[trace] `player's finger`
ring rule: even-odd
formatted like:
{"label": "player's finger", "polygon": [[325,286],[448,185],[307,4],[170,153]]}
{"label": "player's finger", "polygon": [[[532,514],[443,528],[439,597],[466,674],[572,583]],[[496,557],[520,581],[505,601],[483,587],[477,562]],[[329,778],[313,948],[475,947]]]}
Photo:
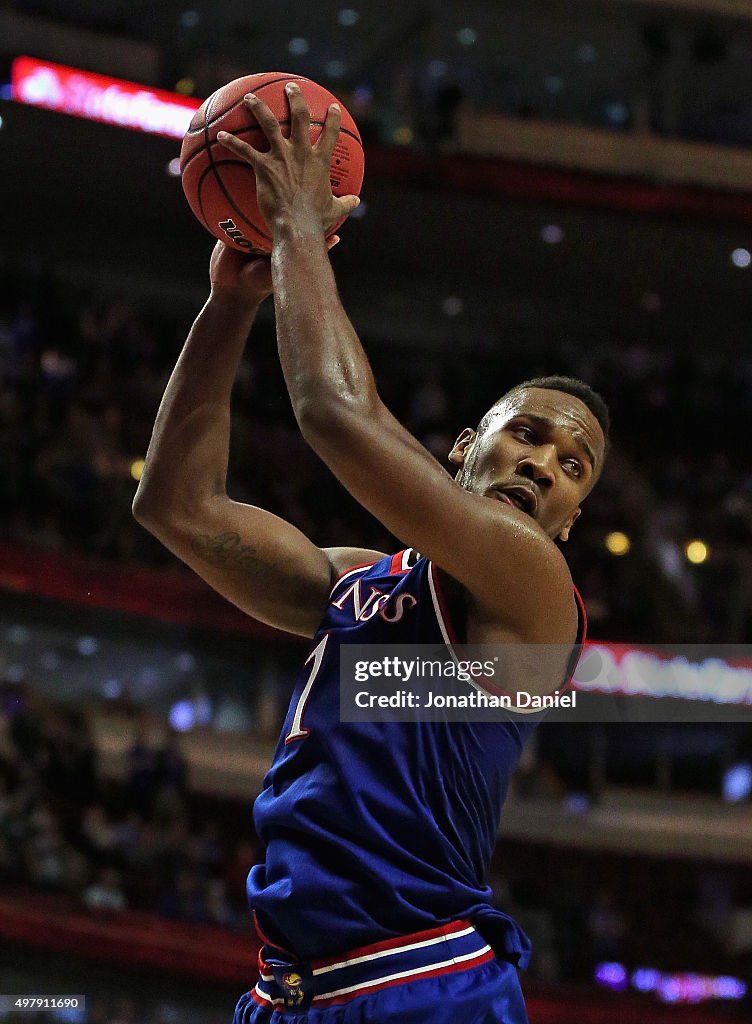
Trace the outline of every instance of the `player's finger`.
{"label": "player's finger", "polygon": [[334,103],[329,106],[323,129],[315,145],[315,149],[322,154],[322,157],[328,161],[330,160],[336,143],[338,138],[341,120],[341,109],[338,104]]}
{"label": "player's finger", "polygon": [[244,104],[261,127],[269,142],[272,150],[278,150],[283,145],[284,141],[278,120],[266,103],[253,93],[248,93],[244,98]]}
{"label": "player's finger", "polygon": [[255,168],[258,160],[261,155],[258,151],[242,140],[233,135],[224,131],[217,132],[217,140],[221,145],[230,150]]}
{"label": "player's finger", "polygon": [[352,195],[342,197],[333,197],[333,203],[335,208],[336,218],[338,220],[342,217],[348,217],[360,203],[359,197]]}
{"label": "player's finger", "polygon": [[294,82],[288,82],[285,87],[291,115],[291,123],[290,140],[295,144],[308,141],[310,137],[310,112],[304,96],[298,84]]}

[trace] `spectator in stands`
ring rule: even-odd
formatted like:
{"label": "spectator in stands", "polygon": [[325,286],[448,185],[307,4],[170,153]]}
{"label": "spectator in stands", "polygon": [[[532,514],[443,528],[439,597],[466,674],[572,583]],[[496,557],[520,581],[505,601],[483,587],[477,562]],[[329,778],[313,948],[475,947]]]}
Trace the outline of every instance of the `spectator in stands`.
{"label": "spectator in stands", "polygon": [[93,883],[85,888],[82,898],[84,904],[87,909],[97,914],[116,912],[126,909],[127,903],[122,887],[120,875],[114,868],[103,868]]}
{"label": "spectator in stands", "polygon": [[94,804],[85,809],[81,825],[80,834],[81,845],[91,862],[98,866],[111,865],[117,859],[118,841],[118,835],[109,821],[104,808],[101,804]]}
{"label": "spectator in stands", "polygon": [[[556,367],[604,386],[617,379],[620,388],[611,395],[615,422],[628,418],[631,433],[618,439],[577,546],[570,553],[574,576],[581,580],[595,635],[637,641],[746,641],[752,634],[752,603],[748,552],[752,530],[752,459],[743,451],[730,468],[723,439],[704,438],[701,447],[672,460],[688,417],[719,415],[721,397],[729,429],[743,435],[752,410],[752,362],[716,352],[707,360],[701,346],[678,355],[672,348],[635,343],[620,350],[610,345],[539,350],[540,369]],[[147,312],[128,300],[100,301],[88,296],[66,306],[53,288],[44,288],[45,303],[20,298],[19,283],[0,297],[0,438],[9,438],[5,450],[16,454],[0,468],[0,521],[10,536],[49,547],[165,563],[170,557],[131,521],[129,507],[135,482],[130,477],[131,462],[144,453],[166,370],[165,355],[184,325]],[[237,384],[242,400],[235,409],[234,437],[253,436],[251,417],[262,417],[266,430],[264,450],[284,450],[295,467],[283,478],[265,471],[258,452],[239,443],[232,455],[230,482],[241,500],[257,502],[298,523],[317,544],[345,531],[356,545],[379,549],[390,543],[376,523],[336,489],[326,488],[332,499],[324,503],[307,500],[326,472],[294,438],[288,403],[275,365],[259,347],[249,352]],[[440,458],[471,394],[478,401],[495,399],[499,382],[532,369],[514,348],[493,348],[480,360],[459,359],[454,350],[432,350],[420,372],[427,384],[416,392],[401,355],[384,349],[373,352],[376,373],[390,384],[389,404]],[[681,548],[692,533],[708,539],[713,555],[704,568],[687,567]],[[618,526],[631,534],[630,556],[616,560],[603,549],[603,533]],[[141,787],[141,807],[150,811],[149,786]],[[643,428],[650,424],[651,445],[646,450]],[[249,458],[259,470],[252,475],[244,471]]]}
{"label": "spectator in stands", "polygon": [[182,796],[186,793],[187,783],[187,770],[186,761],[181,749],[179,734],[170,729],[163,745],[157,753],[155,778],[156,787],[165,787]]}
{"label": "spectator in stands", "polygon": [[228,928],[238,927],[238,916],[233,910],[229,903],[224,883],[221,879],[213,878],[205,883],[204,894],[204,904],[206,912],[206,920],[217,925]]}
{"label": "spectator in stands", "polygon": [[613,890],[608,887],[601,887],[597,892],[589,912],[587,922],[591,940],[592,956],[594,963],[622,961],[624,952],[623,942],[626,931],[626,923],[624,915],[618,905]]}
{"label": "spectator in stands", "polygon": [[168,917],[178,918],[196,923],[207,921],[209,917],[206,901],[206,893],[199,876],[192,868],[182,867],[177,872],[173,880],[167,882],[160,901],[160,912]]}
{"label": "spectator in stands", "polygon": [[126,787],[129,806],[138,811],[141,816],[148,819],[152,816],[158,773],[158,751],[151,738],[148,724],[142,720],[137,727],[135,738],[127,752],[127,776]]}
{"label": "spectator in stands", "polygon": [[32,882],[42,888],[64,890],[71,886],[77,866],[74,862],[74,851],[63,837],[59,820],[49,806],[41,805],[32,814],[29,832],[25,845],[25,856],[27,871]]}

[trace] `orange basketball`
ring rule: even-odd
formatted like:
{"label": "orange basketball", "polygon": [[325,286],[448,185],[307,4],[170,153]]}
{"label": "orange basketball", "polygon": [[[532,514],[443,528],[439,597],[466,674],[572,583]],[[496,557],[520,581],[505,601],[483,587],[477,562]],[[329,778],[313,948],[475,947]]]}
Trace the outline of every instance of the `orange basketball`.
{"label": "orange basketball", "polygon": [[268,151],[269,144],[263,131],[243,101],[245,94],[254,93],[264,100],[278,119],[285,138],[290,135],[290,110],[284,86],[290,80],[298,83],[310,111],[310,136],[312,143],[318,139],[330,104],[337,101],[342,109],[339,137],[332,156],[330,178],[335,196],[359,194],[363,179],[364,161],[361,139],[354,120],[333,94],[309,79],[283,72],[270,72],[246,76],[235,80],[215,91],[198,109],[183,140],[180,161],[183,189],[194,214],[213,236],[242,252],[270,254],[272,246],[271,233],[259,211],[256,200],[256,184],[253,169],[216,141],[217,132],[223,130],[239,137],[260,151]]}

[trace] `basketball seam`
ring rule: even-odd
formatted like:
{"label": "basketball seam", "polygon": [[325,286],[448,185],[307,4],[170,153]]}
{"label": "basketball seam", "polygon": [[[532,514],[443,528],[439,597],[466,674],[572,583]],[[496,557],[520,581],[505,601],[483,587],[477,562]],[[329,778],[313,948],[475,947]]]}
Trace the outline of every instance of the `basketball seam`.
{"label": "basketball seam", "polygon": [[[205,122],[203,128],[193,129],[188,129],[187,135],[195,136],[200,134],[227,114],[238,107],[243,102],[244,96],[233,103],[223,111],[209,120],[206,116],[211,106],[211,102],[220,90],[216,90],[209,99],[205,113]],[[249,90],[249,94],[258,94],[261,90],[283,81],[301,81],[316,85],[313,81],[302,76],[284,76],[262,84],[257,89]],[[354,139],[362,146],[362,140],[359,135],[341,126],[340,130]],[[282,124],[289,123],[289,120],[278,122]],[[322,122],[310,122],[317,124],[322,124]]]}
{"label": "basketball seam", "polygon": [[[256,95],[263,89],[278,83],[288,81],[303,81],[310,82],[312,81],[301,76],[288,75],[263,83],[255,89],[250,89],[245,95],[251,94]],[[205,127],[210,126],[231,111],[235,109],[242,104],[244,100],[244,95],[228,107],[214,118],[206,122]]]}
{"label": "basketball seam", "polygon": [[196,188],[196,193],[201,217],[207,230],[212,234],[214,234],[210,226],[207,218],[204,212],[204,206],[202,196],[202,188],[201,188],[204,178],[211,168],[207,167],[202,174],[197,183]]}
{"label": "basketball seam", "polygon": [[[263,238],[270,242],[273,239],[261,229],[240,210],[224,186],[220,177],[216,172],[216,168],[229,164],[233,164],[247,169],[248,165],[242,161],[236,160],[228,159],[216,162],[212,162],[212,165],[206,168],[200,177],[198,185],[200,197],[200,188],[206,175],[213,171],[216,180],[220,186],[225,197],[239,218],[240,218]],[[213,230],[209,229],[213,235]]]}
{"label": "basketball seam", "polygon": [[[215,138],[214,140],[201,146],[193,153],[189,156],[181,170],[181,175],[185,170],[195,158],[208,149],[215,145],[220,145]],[[258,130],[262,130],[260,125],[256,125],[231,133],[238,138]]]}
{"label": "basketball seam", "polygon": [[[211,102],[207,107],[205,114],[204,132],[205,136],[205,145],[210,165],[201,176],[199,184],[199,198],[200,196],[200,188],[205,176],[209,171],[213,172],[215,180],[230,207],[234,210],[238,217],[244,221],[266,241],[271,242],[271,237],[261,230],[247,218],[235,203],[216,169],[218,165],[212,153],[212,144],[208,141],[209,117]],[[239,161],[224,160],[219,163],[237,163],[243,166],[249,166]],[[213,230],[209,229],[211,234],[215,234]]]}
{"label": "basketball seam", "polygon": [[[197,190],[199,206],[206,226],[210,233],[214,234],[203,212],[203,204],[201,200],[201,187],[207,174],[211,172],[224,198],[240,219],[255,231],[259,236],[271,243],[272,238],[251,221],[237,206],[217,171],[217,167],[229,163],[235,163],[244,166],[248,166],[240,161],[227,160],[216,162],[212,153],[213,141],[209,140],[209,129],[212,124],[243,102],[242,98],[225,110],[215,118],[210,120],[210,116],[218,90],[208,99],[204,115],[204,123],[203,130],[205,142],[202,148],[206,150],[209,161],[209,165],[202,174],[199,180]],[[264,83],[255,90],[249,90],[255,94],[262,89],[282,81],[294,80],[311,81],[297,76],[285,75],[268,82]],[[345,133],[354,138],[362,146],[362,142],[344,128]],[[251,130],[261,126],[250,126]],[[188,160],[187,165],[196,153]],[[311,122],[317,124],[322,122]]]}
{"label": "basketball seam", "polygon": [[[210,142],[198,148],[186,161],[181,170],[181,175],[192,161],[206,149],[218,144],[216,138]],[[235,137],[241,137],[255,131],[263,131],[263,128],[257,124],[232,133]],[[347,129],[340,127],[340,133],[345,134],[357,141],[362,149],[362,144],[358,138],[351,132]],[[310,124],[323,127],[324,122],[316,121],[311,121]],[[286,119],[278,122],[281,126],[290,124],[290,120]]]}
{"label": "basketball seam", "polygon": [[[196,196],[199,207],[199,211],[205,227],[210,234],[214,234],[204,212],[204,208],[201,193],[201,186],[204,175],[202,175],[197,184],[196,191]],[[206,126],[206,115],[212,104],[215,93],[207,99],[204,114],[205,121],[203,131]],[[192,158],[192,156],[181,169],[181,179],[186,167]],[[206,147],[202,147],[197,151],[200,152]]]}
{"label": "basketball seam", "polygon": [[[186,134],[191,135],[197,135],[205,131],[206,127],[211,125],[241,104],[244,100],[244,96],[234,102],[224,110],[213,118],[209,119],[206,116],[216,97],[223,87],[219,88],[207,99],[204,114],[205,122],[201,128],[193,129],[189,128]],[[255,94],[262,89],[277,82],[290,80],[311,81],[300,76],[284,76],[262,84],[256,89],[251,89],[244,95]]]}
{"label": "basketball seam", "polygon": [[[204,202],[201,196],[201,187],[204,182],[207,172],[211,170],[211,162],[199,179],[196,186],[196,195],[199,205],[199,211],[205,227],[210,234],[215,234],[209,225],[209,221],[204,211]],[[186,166],[190,164],[193,159],[205,150],[206,146],[202,145],[199,151],[187,160],[184,166],[180,168],[180,176],[182,177]],[[211,105],[211,96],[206,104],[206,109],[204,112],[204,129],[206,126],[206,111],[208,111]]]}

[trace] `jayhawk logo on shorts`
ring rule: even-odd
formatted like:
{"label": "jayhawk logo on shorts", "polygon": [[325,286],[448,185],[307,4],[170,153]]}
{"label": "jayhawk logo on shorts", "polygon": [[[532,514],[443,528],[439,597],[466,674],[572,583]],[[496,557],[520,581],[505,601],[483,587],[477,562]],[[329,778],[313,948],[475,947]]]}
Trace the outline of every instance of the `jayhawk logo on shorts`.
{"label": "jayhawk logo on shorts", "polygon": [[302,988],[303,981],[300,975],[294,972],[290,972],[282,976],[282,985],[285,991],[284,1000],[287,1009],[293,1009],[300,1005],[305,997]]}

